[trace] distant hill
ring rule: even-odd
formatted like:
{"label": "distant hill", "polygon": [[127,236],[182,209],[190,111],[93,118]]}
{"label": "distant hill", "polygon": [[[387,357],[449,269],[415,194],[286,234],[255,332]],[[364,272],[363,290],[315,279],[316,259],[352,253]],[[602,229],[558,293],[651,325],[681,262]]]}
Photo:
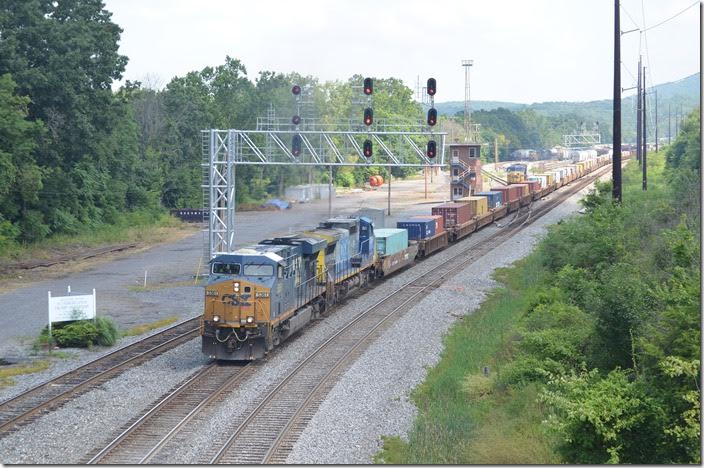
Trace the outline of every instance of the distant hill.
{"label": "distant hill", "polygon": [[[527,104],[497,101],[472,101],[471,106],[473,111],[478,110],[490,110],[502,107],[514,111],[525,109],[530,109],[539,114],[552,117],[563,115],[575,115],[589,123],[598,121],[602,127],[606,126],[610,129],[612,122],[612,103],[611,99],[597,101],[579,102],[547,102]],[[700,104],[700,72],[679,80],[657,85],[652,90],[657,90],[658,98],[658,113],[659,137],[667,137],[668,115],[668,104],[671,111],[671,130],[674,134],[674,114],[681,108],[685,115]],[[635,138],[635,96],[630,96],[622,100],[623,134],[624,142]],[[438,110],[439,114],[452,116],[464,111],[464,101],[450,101],[448,102],[436,102],[435,106]],[[650,119],[654,120],[654,96],[650,96],[649,103],[652,109],[647,109]]]}

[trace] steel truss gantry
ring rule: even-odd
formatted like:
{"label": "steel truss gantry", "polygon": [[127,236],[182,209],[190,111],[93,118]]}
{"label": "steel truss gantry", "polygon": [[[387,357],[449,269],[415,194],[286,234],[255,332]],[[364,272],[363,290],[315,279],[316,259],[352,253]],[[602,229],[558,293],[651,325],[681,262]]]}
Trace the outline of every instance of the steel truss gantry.
{"label": "steel truss gantry", "polygon": [[[265,125],[259,125],[257,130],[218,129],[202,130],[204,204],[208,214],[208,260],[220,254],[230,253],[235,250],[235,222],[236,166],[247,165],[310,166],[325,168],[336,166],[427,167],[443,167],[447,132],[430,132],[420,124],[400,125],[382,121],[375,122],[375,131],[368,131],[365,127],[349,130],[336,130],[340,125],[325,125],[319,122],[303,121],[298,130],[291,129],[290,125],[278,119],[270,119]],[[425,146],[430,139],[436,140],[440,150],[437,157],[431,160],[425,155]],[[299,134],[302,140],[302,152],[297,158],[291,154],[291,141],[294,134]],[[362,147],[365,139],[371,139],[375,149],[373,157],[368,159],[363,156]]]}

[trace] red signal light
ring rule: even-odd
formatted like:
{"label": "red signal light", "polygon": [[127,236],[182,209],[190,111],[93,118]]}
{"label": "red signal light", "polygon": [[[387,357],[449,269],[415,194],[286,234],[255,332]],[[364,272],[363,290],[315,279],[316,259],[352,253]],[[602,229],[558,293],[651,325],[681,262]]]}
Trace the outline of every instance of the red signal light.
{"label": "red signal light", "polygon": [[426,154],[428,158],[435,158],[436,154],[436,141],[434,140],[430,140],[427,145],[427,149]]}
{"label": "red signal light", "polygon": [[300,134],[294,134],[292,140],[292,149],[291,153],[294,157],[298,157],[301,153],[302,140]]}
{"label": "red signal light", "polygon": [[426,91],[429,96],[434,96],[436,93],[436,80],[433,78],[429,78],[427,81],[427,86]]}
{"label": "red signal light", "polygon": [[427,122],[429,126],[434,126],[437,122],[437,110],[434,108],[430,108],[428,112],[427,118]]}
{"label": "red signal light", "polygon": [[365,77],[363,86],[365,95],[371,95],[373,92],[373,80],[370,78],[366,78]]}
{"label": "red signal light", "polygon": [[291,90],[294,95],[299,95],[301,92],[301,87],[298,85],[294,85]]}
{"label": "red signal light", "polygon": [[370,158],[372,157],[373,153],[373,149],[371,140],[368,139],[364,141],[363,148],[363,153],[365,157]]}
{"label": "red signal light", "polygon": [[370,108],[366,108],[364,111],[364,123],[367,127],[368,126],[372,125],[373,121],[373,110]]}
{"label": "red signal light", "polygon": [[292,118],[292,123],[295,125],[299,125],[301,121],[301,117],[297,115],[294,115]]}

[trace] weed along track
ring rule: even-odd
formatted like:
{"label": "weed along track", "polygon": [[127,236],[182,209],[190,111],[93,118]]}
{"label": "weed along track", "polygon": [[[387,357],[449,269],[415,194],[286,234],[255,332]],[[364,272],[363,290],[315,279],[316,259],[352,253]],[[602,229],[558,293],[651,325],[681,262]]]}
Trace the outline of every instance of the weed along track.
{"label": "weed along track", "polygon": [[129,369],[147,361],[196,337],[199,330],[199,317],[184,321],[158,333],[119,349],[100,358],[20,394],[0,405],[0,437],[5,436],[20,425],[25,424],[117,376]]}

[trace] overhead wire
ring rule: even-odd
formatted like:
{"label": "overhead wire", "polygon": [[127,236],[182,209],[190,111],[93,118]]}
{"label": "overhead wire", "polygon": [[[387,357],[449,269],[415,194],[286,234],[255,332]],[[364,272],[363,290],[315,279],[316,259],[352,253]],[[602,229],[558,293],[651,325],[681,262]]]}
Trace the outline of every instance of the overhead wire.
{"label": "overhead wire", "polygon": [[673,19],[682,14],[694,6],[700,3],[699,1],[696,1],[684,9],[672,16],[656,24],[646,28],[644,28],[643,32],[646,32],[668,22]]}

